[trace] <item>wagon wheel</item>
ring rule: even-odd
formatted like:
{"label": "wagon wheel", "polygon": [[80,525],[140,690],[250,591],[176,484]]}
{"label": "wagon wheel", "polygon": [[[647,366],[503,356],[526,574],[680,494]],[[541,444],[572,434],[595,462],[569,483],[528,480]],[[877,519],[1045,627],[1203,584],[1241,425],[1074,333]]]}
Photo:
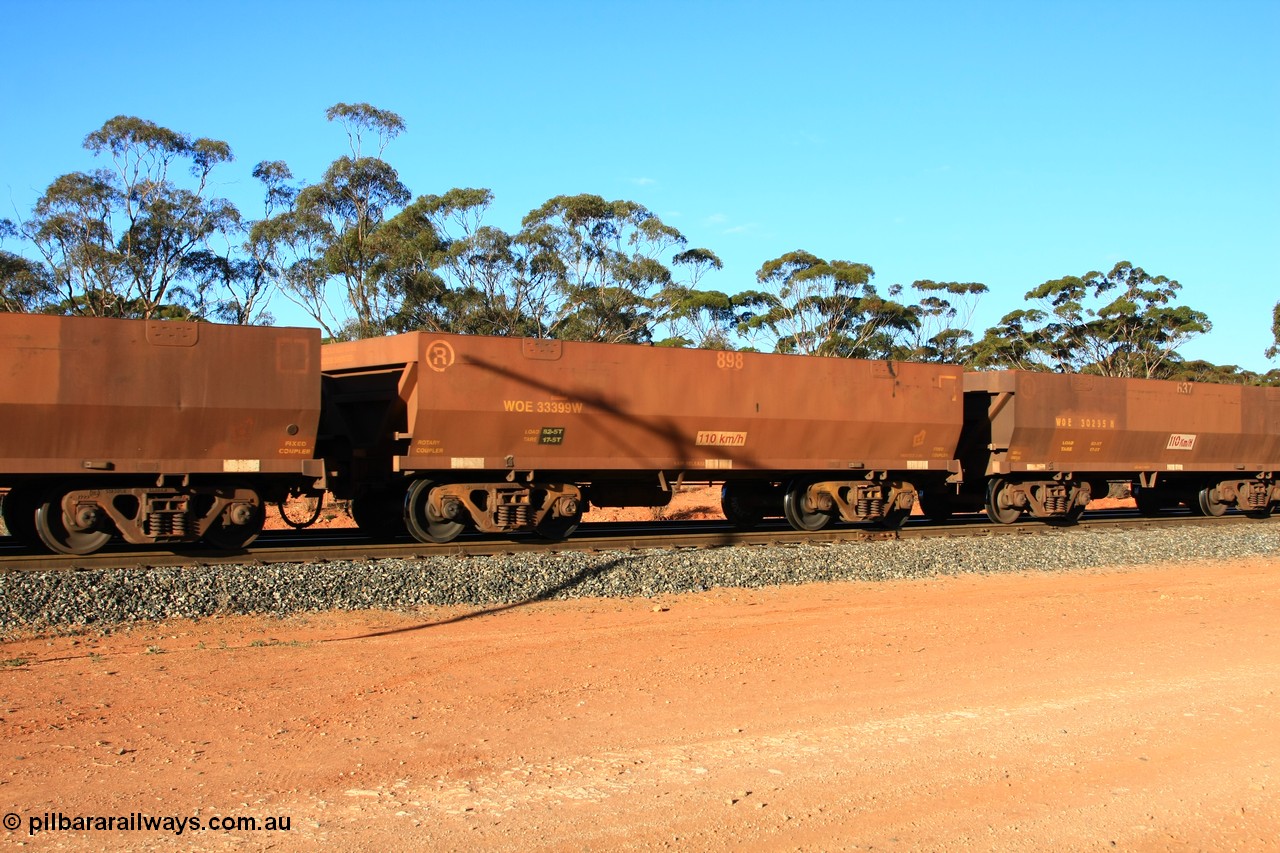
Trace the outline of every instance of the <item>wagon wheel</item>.
{"label": "wagon wheel", "polygon": [[1001,479],[997,478],[989,481],[987,491],[985,505],[986,513],[992,521],[1002,524],[1012,524],[1021,516],[1022,510],[1014,506],[1008,506],[1007,496],[1009,484]]}
{"label": "wagon wheel", "polygon": [[40,542],[35,526],[34,517],[36,508],[34,490],[30,485],[11,488],[0,503],[0,515],[11,538],[26,546],[37,546]]}
{"label": "wagon wheel", "polygon": [[232,500],[203,535],[203,540],[212,547],[222,550],[233,551],[241,550],[254,541],[262,530],[265,519],[265,512],[260,496],[251,490],[249,500]]}
{"label": "wagon wheel", "polygon": [[888,511],[879,519],[875,522],[878,527],[889,530],[896,530],[901,528],[911,514],[911,509],[894,508]]}
{"label": "wagon wheel", "polygon": [[748,501],[743,493],[745,490],[740,484],[726,483],[722,486],[721,499],[721,508],[726,519],[736,527],[742,530],[750,530],[759,525],[763,519],[763,511],[758,505]]}
{"label": "wagon wheel", "polygon": [[442,517],[435,512],[430,505],[429,494],[436,484],[429,480],[416,480],[409,488],[404,500],[404,522],[410,533],[417,540],[423,542],[446,543],[456,538],[465,528],[464,522]]}
{"label": "wagon wheel", "polygon": [[318,520],[323,506],[324,493],[292,495],[275,503],[281,518],[288,526],[298,529],[309,527]]}
{"label": "wagon wheel", "polygon": [[573,534],[578,527],[582,517],[582,512],[580,504],[575,512],[566,516],[553,516],[549,513],[539,522],[535,526],[535,532],[539,537],[551,541],[563,541]]}
{"label": "wagon wheel", "polygon": [[1222,517],[1227,511],[1227,505],[1219,500],[1214,493],[1215,489],[1212,487],[1206,487],[1197,494],[1197,504],[1202,514],[1207,516],[1216,517]]}
{"label": "wagon wheel", "polygon": [[783,516],[795,530],[816,531],[825,528],[832,520],[831,514],[812,509],[807,494],[809,485],[808,481],[795,481],[787,487],[783,500]]}
{"label": "wagon wheel", "polygon": [[39,540],[51,550],[58,553],[81,556],[90,554],[98,550],[111,540],[111,531],[102,529],[103,522],[98,512],[86,513],[76,519],[69,519],[63,511],[61,503],[66,491],[61,488],[53,488],[46,493],[43,499],[36,507],[34,515],[34,528]]}

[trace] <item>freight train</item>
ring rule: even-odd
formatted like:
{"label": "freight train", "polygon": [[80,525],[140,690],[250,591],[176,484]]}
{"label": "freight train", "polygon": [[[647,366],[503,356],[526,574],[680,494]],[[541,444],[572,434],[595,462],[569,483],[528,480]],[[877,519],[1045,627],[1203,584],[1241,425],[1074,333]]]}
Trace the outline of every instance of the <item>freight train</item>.
{"label": "freight train", "polygon": [[1269,515],[1280,501],[1280,389],[1010,371],[979,373],[958,366],[427,333],[322,345],[318,330],[0,314],[0,512],[12,538],[68,555],[92,553],[117,536],[132,544],[204,542],[219,549],[243,549],[261,530],[267,504],[327,492],[349,501],[359,529],[376,538],[406,531],[423,542],[447,542],[468,529],[493,534],[529,532],[554,541],[573,534],[587,506],[662,506],[681,484],[721,484],[724,516],[743,529],[780,516],[798,530],[816,531],[837,520],[898,527],[918,502],[932,519],[983,509],[995,521],[1009,524],[1023,515],[1070,523],[1114,482],[1131,483],[1144,514],[1186,504],[1195,513]]}

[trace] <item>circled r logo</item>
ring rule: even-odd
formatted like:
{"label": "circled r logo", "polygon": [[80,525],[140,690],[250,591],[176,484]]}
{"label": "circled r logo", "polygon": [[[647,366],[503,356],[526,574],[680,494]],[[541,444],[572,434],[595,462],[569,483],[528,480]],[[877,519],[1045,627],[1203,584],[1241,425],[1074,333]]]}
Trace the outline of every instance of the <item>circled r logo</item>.
{"label": "circled r logo", "polygon": [[442,372],[454,364],[455,358],[455,353],[451,344],[446,341],[438,340],[430,343],[425,351],[427,366],[434,371]]}

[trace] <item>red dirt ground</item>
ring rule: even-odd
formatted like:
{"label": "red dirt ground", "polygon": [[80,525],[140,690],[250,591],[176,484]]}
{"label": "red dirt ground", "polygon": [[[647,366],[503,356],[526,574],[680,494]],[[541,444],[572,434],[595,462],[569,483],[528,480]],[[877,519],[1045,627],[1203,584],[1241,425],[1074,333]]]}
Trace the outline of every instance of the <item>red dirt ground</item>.
{"label": "red dirt ground", "polygon": [[[1103,850],[1180,851],[1276,850],[1280,829],[1280,559],[1258,559],[1132,569],[716,591],[650,600],[585,600],[490,608],[318,614],[285,619],[236,617],[142,625],[111,634],[9,639],[0,650],[0,797],[11,843],[43,849],[477,850]],[[50,813],[75,816],[289,817],[290,831],[61,831],[29,836],[30,821]]]}

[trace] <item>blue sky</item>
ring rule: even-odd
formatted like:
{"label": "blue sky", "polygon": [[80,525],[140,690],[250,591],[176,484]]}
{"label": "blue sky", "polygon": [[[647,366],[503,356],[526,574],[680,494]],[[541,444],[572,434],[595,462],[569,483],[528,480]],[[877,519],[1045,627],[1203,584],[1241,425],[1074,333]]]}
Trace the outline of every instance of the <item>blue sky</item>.
{"label": "blue sky", "polygon": [[[1185,356],[1266,371],[1271,309],[1280,296],[1280,0],[1206,0],[1202,2],[815,2],[261,3],[194,4],[2,1],[7,47],[0,54],[0,217],[23,217],[53,177],[96,165],[82,139],[116,114],[136,115],[173,129],[229,142],[237,159],[215,171],[219,192],[253,215],[261,200],[250,170],[258,160],[286,159],[298,177],[314,181],[347,144],[340,127],[325,122],[324,109],[337,102],[366,102],[402,115],[408,130],[385,153],[415,195],[479,185],[497,194],[487,223],[515,231],[522,216],[552,196],[585,192],[640,202],[726,262],[702,286],[731,292],[751,287],[760,264],[794,249],[874,266],[878,288],[919,279],[985,282],[990,288],[971,327],[977,336],[1041,282],[1128,261],[1182,282],[1184,303],[1208,312],[1215,330],[1182,350]],[[304,322],[284,299],[271,306],[281,321]]]}

